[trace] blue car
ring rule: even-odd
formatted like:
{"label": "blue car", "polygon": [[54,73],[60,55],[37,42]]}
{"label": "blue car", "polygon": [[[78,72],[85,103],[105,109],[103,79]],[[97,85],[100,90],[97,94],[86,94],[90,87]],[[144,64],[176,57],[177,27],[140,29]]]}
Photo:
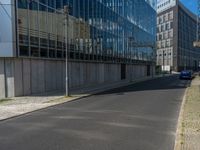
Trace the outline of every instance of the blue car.
{"label": "blue car", "polygon": [[185,71],[181,71],[179,78],[182,79],[191,79],[189,80],[193,79],[194,76],[192,71],[188,70],[183,70]]}

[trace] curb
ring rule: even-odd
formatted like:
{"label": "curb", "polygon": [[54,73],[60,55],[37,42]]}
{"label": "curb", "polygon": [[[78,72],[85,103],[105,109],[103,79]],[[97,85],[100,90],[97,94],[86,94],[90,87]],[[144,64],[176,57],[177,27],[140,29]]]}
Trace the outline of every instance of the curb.
{"label": "curb", "polygon": [[178,121],[177,124],[176,136],[175,141],[174,150],[181,150],[182,148],[181,149],[182,143],[181,145],[182,139],[182,135],[181,137],[182,129],[182,123],[183,119],[184,109],[186,102],[187,98],[186,100],[188,90],[188,86],[185,91],[183,99],[180,110],[179,115]]}

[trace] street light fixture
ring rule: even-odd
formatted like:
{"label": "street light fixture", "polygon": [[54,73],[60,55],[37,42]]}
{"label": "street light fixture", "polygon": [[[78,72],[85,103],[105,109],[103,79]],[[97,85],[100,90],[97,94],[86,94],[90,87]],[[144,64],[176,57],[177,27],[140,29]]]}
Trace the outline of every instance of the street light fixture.
{"label": "street light fixture", "polygon": [[68,29],[69,15],[69,8],[66,4],[64,7],[65,21],[65,41],[66,55],[66,96],[69,96],[69,84],[68,69],[68,49],[67,51],[68,47]]}

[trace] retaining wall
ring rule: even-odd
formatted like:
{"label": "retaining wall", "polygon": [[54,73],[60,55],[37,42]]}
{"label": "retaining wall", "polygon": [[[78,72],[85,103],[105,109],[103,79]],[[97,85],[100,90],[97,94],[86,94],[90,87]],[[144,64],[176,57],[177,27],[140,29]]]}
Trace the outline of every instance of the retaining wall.
{"label": "retaining wall", "polygon": [[[54,91],[65,91],[65,61],[57,60],[28,59],[24,58],[0,58],[0,98],[8,97],[21,96],[31,95],[35,94],[39,94]],[[103,84],[107,84],[121,81],[121,64],[103,63],[76,62],[68,62],[69,74],[69,86],[71,90],[79,88],[93,87],[94,85]],[[126,65],[126,80],[131,81],[146,77],[147,75],[147,65]],[[151,68],[151,75],[154,71]]]}

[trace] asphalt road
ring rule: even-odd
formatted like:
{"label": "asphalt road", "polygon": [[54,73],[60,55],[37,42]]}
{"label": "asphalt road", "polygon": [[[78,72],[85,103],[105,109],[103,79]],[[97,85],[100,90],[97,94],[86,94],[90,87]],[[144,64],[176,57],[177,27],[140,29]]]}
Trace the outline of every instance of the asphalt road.
{"label": "asphalt road", "polygon": [[0,150],[173,150],[175,137],[176,126],[180,107],[186,86],[190,81],[180,81],[177,76],[171,76],[152,80],[117,89],[112,90],[89,97],[67,103],[35,112],[22,116],[5,121],[0,122]]}

